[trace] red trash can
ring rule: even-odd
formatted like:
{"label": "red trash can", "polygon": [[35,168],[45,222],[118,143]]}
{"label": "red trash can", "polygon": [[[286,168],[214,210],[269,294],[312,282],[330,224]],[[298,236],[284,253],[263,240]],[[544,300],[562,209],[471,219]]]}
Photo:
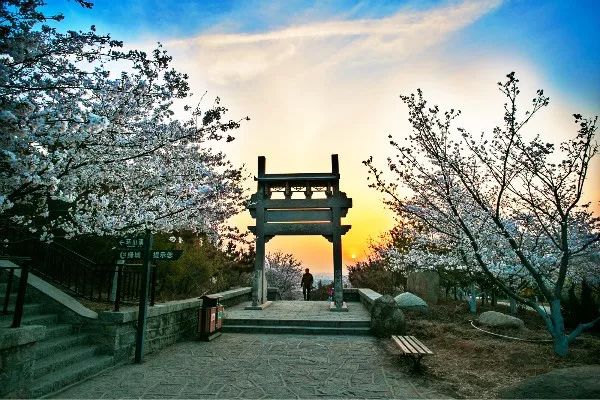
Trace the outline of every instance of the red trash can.
{"label": "red trash can", "polygon": [[198,327],[197,332],[201,340],[209,341],[221,335],[222,317],[224,308],[219,303],[220,297],[213,295],[206,295],[201,297],[203,301],[201,309],[199,310],[198,321]]}

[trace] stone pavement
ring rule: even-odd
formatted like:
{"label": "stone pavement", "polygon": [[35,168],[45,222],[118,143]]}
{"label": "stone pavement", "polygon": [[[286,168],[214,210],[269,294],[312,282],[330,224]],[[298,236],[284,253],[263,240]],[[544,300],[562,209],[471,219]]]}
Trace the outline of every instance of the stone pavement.
{"label": "stone pavement", "polygon": [[244,308],[252,303],[250,302],[245,302],[225,309],[225,319],[256,319],[279,320],[300,320],[323,321],[365,321],[370,322],[370,315],[367,309],[359,302],[354,302],[348,303],[348,312],[335,312],[329,311],[329,302],[325,301],[274,301],[272,305],[260,311],[254,310],[245,310]]}
{"label": "stone pavement", "polygon": [[268,399],[323,398],[435,398],[446,397],[416,383],[400,370],[398,357],[387,353],[382,343],[374,337],[352,336],[262,335],[227,333],[209,343],[192,341],[178,343],[155,354],[148,355],[142,365],[131,364],[115,368],[58,394],[57,398],[262,398]]}

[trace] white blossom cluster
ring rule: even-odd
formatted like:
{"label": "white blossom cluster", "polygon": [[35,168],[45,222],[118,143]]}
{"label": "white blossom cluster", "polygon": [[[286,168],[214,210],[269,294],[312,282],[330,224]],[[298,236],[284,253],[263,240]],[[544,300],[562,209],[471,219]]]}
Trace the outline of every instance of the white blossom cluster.
{"label": "white blossom cluster", "polygon": [[[43,23],[48,19],[36,10],[42,1],[23,1],[16,8],[2,2],[0,11],[5,32],[0,39],[0,206],[1,236],[10,236],[13,228],[26,229],[43,240],[51,240],[56,233],[68,237],[85,234],[107,235],[122,234],[150,229],[154,231],[171,231],[181,229],[215,232],[221,223],[239,209],[241,169],[233,168],[223,153],[211,150],[211,142],[224,138],[233,139],[226,132],[239,127],[239,122],[221,120],[227,110],[217,100],[203,110],[196,108],[185,122],[173,118],[173,100],[190,95],[186,76],[169,68],[170,57],[159,47],[150,55],[137,51],[120,51],[121,43],[91,31],[61,33]],[[122,71],[114,69],[121,64]]]}

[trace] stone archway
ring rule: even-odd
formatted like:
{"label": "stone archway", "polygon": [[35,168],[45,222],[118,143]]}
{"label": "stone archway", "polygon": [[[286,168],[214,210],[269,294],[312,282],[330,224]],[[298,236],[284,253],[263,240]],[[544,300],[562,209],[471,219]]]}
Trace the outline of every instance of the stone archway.
{"label": "stone archway", "polygon": [[[322,235],[332,243],[333,251],[334,281],[335,296],[330,311],[344,311],[348,309],[343,300],[342,267],[342,250],[341,237],[352,227],[348,225],[341,225],[341,218],[346,216],[348,209],[352,207],[352,199],[347,197],[345,193],[339,190],[339,165],[337,153],[331,156],[332,171],[327,173],[310,173],[266,174],[266,160],[264,156],[258,156],[257,192],[252,195],[247,207],[257,224],[248,228],[255,235],[256,257],[252,291],[252,304],[249,309],[262,309],[267,302],[267,291],[264,264],[266,242],[276,235]],[[284,199],[272,199],[272,193],[283,193]],[[314,192],[323,192],[326,198],[312,198]],[[292,199],[293,193],[304,193],[304,198]]]}

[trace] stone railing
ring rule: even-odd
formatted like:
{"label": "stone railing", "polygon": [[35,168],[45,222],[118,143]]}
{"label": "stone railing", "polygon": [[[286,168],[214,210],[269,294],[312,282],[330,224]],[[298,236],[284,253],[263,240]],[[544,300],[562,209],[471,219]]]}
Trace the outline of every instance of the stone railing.
{"label": "stone railing", "polygon": [[[148,309],[146,337],[144,348],[146,354],[154,352],[181,340],[190,339],[195,336],[198,322],[198,311],[202,305],[202,300],[198,298],[187,299],[158,304]],[[96,323],[89,326],[89,332],[94,338],[94,342],[98,343],[106,353],[114,356],[116,360],[125,360],[133,355],[135,347],[135,338],[138,314],[138,308],[116,312],[101,312]],[[227,291],[215,294],[221,296],[221,303],[227,307],[250,299],[251,289],[247,287]]]}
{"label": "stone railing", "polygon": [[355,288],[344,288],[343,291],[343,298],[345,302],[359,302],[360,300],[359,289]]}
{"label": "stone railing", "polygon": [[242,302],[251,300],[251,287],[244,287],[242,288],[238,288],[218,293],[217,295],[221,296],[220,304],[224,305],[225,307],[229,307],[238,304]]}
{"label": "stone railing", "polygon": [[381,296],[381,294],[367,288],[359,288],[358,291],[361,303],[370,311],[372,305],[375,300]]}

